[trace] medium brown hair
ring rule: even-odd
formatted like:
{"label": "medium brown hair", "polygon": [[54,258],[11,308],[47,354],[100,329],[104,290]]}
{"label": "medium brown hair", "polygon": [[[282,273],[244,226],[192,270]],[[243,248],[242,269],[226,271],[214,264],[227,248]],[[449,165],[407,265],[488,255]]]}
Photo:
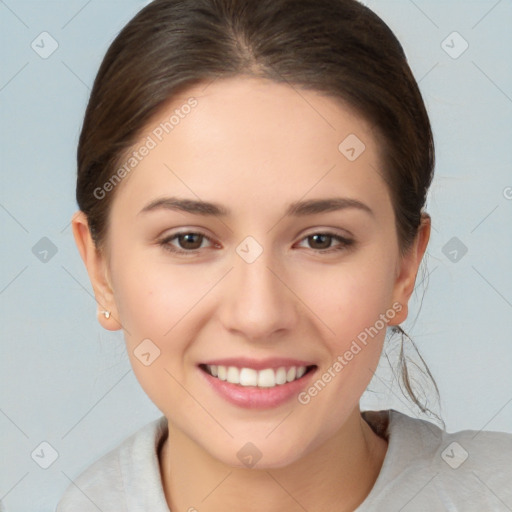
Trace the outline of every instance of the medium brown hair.
{"label": "medium brown hair", "polygon": [[[79,208],[86,214],[93,239],[99,251],[104,245],[108,228],[109,212],[116,188],[100,199],[93,192],[111,179],[126,153],[136,142],[150,120],[177,94],[196,84],[241,75],[258,77],[322,93],[350,107],[373,127],[381,156],[381,175],[387,184],[391,196],[401,256],[406,254],[416,236],[423,217],[429,215],[422,211],[434,171],[434,147],[432,131],[422,97],[401,45],[389,27],[372,11],[355,0],[155,0],[140,11],[122,30],[108,49],[95,80],[86,111],[78,147],[78,171],[76,195]],[[410,384],[401,352],[401,371],[407,393],[423,412],[428,411],[418,400]],[[426,365],[427,374],[438,389]]]}

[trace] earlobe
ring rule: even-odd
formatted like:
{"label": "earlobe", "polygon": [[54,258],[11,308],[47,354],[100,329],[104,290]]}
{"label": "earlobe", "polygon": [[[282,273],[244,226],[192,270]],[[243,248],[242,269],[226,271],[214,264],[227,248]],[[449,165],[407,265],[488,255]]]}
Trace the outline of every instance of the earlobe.
{"label": "earlobe", "polygon": [[97,304],[97,312],[98,320],[103,327],[108,330],[119,330],[121,327],[115,302],[112,287],[110,283],[107,260],[106,256],[96,247],[91,235],[87,218],[85,214],[81,211],[77,211],[73,216],[71,221],[73,234],[78,250],[87,270],[94,292],[95,297]]}
{"label": "earlobe", "polygon": [[392,303],[399,302],[402,307],[400,311],[395,317],[393,321],[389,325],[397,325],[405,321],[408,315],[408,302],[413,292],[418,271],[429,241],[431,229],[431,217],[426,213],[422,213],[422,218],[417,235],[407,254],[401,260],[397,272]]}

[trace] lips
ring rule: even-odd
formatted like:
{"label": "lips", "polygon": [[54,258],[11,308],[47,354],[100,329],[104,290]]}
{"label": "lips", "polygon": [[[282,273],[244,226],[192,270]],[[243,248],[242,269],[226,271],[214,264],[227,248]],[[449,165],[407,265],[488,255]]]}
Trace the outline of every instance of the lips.
{"label": "lips", "polygon": [[238,407],[264,409],[279,406],[292,399],[310,382],[319,366],[309,360],[283,357],[259,359],[244,357],[233,357],[207,360],[197,365],[204,380],[219,396]]}
{"label": "lips", "polygon": [[[198,369],[202,378],[212,390],[225,400],[236,406],[249,409],[267,409],[277,407],[291,401],[306,387],[310,384],[318,366],[313,364],[304,364],[305,361],[290,359],[276,359],[261,361],[257,361],[245,359],[224,359],[198,365]],[[222,362],[228,364],[209,364]],[[290,362],[295,364],[288,366]]]}

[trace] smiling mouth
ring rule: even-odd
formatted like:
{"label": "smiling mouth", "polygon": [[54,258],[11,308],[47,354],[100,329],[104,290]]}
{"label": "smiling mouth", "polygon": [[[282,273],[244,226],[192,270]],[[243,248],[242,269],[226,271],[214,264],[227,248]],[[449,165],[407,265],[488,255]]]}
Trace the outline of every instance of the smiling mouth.
{"label": "smiling mouth", "polygon": [[226,382],[244,387],[271,388],[284,385],[302,378],[317,368],[317,365],[301,366],[284,366],[277,368],[267,368],[260,370],[256,370],[252,368],[229,366],[200,364],[199,368],[206,373],[213,377]]}

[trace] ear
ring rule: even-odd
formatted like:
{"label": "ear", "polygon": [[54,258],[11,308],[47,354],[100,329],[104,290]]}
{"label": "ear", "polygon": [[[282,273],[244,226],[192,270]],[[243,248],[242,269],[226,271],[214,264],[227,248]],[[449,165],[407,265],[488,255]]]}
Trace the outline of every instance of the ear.
{"label": "ear", "polygon": [[[96,247],[91,235],[87,218],[83,211],[78,211],[73,216],[71,221],[74,239],[82,259],[85,265],[93,288],[96,301],[98,305],[98,319],[100,323],[105,329],[115,331],[121,328],[117,309],[114,298],[114,294],[111,283],[106,255]],[[107,320],[102,311],[110,311],[110,316]]]}
{"label": "ear", "polygon": [[431,229],[431,217],[426,213],[422,213],[422,218],[417,235],[407,254],[401,259],[397,268],[396,279],[393,294],[393,298],[392,305],[396,302],[401,304],[402,308],[388,325],[397,325],[405,321],[408,315],[408,302],[413,291],[418,270],[426,249],[430,237]]}

